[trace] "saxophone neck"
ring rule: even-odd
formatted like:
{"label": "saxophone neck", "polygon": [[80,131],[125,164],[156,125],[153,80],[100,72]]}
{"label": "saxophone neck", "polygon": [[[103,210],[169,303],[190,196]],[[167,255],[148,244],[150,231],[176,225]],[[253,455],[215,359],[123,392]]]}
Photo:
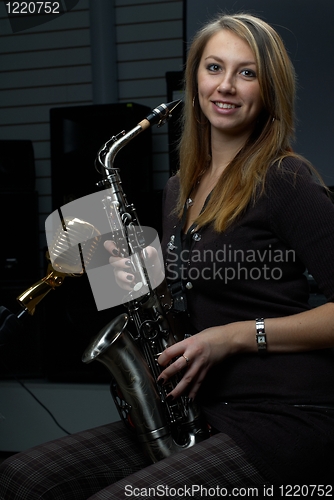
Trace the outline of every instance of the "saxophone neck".
{"label": "saxophone neck", "polygon": [[[118,152],[134,138],[149,127],[156,124],[159,127],[165,124],[172,116],[172,112],[181,102],[181,100],[175,100],[166,104],[162,103],[151,111],[147,116],[132,129],[126,133],[123,131],[112,139],[112,144],[102,161],[100,156],[99,161],[103,164],[107,177],[109,174],[110,170],[114,168],[113,163],[114,165],[115,158]],[[109,148],[109,142],[104,146]],[[104,147],[101,152],[105,152]]]}
{"label": "saxophone neck", "polygon": [[109,175],[110,171],[114,168],[113,163],[114,165],[115,158],[118,152],[125,146],[134,138],[141,133],[144,129],[141,123],[145,121],[144,119],[142,122],[132,129],[126,133],[123,131],[117,136],[113,138],[114,142],[105,156],[103,161],[105,169],[107,176]]}

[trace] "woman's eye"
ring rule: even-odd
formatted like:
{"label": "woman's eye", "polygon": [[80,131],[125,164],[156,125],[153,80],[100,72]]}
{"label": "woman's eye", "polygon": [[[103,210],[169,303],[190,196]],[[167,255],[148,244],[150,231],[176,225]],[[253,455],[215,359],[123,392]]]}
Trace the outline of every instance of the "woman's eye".
{"label": "woman's eye", "polygon": [[252,70],[246,69],[244,70],[242,70],[241,73],[243,76],[249,77],[248,78],[252,77],[252,78],[256,77],[256,73]]}
{"label": "woman's eye", "polygon": [[213,63],[208,65],[208,70],[214,72],[216,72],[220,70],[220,66],[217,64]]}

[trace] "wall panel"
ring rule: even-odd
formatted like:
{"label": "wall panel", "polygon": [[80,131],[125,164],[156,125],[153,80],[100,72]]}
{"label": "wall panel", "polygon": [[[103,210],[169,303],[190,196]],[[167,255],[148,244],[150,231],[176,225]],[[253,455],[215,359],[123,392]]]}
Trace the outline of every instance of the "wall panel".
{"label": "wall panel", "polygon": [[38,86],[31,88],[22,88],[10,90],[4,89],[1,93],[2,98],[5,100],[7,107],[14,106],[22,106],[26,105],[30,106],[34,105],[47,104],[51,106],[60,104],[64,102],[70,104],[80,101],[90,101],[92,91],[91,82],[79,82],[75,84],[65,82],[59,85],[50,85]]}
{"label": "wall panel", "polygon": [[36,87],[36,82],[38,82],[39,86],[50,86],[50,81],[54,86],[62,84],[65,82],[68,84],[75,84],[85,82],[91,82],[91,71],[90,64],[81,65],[50,68],[46,71],[43,69],[18,70],[17,70],[13,76],[13,72],[3,72],[1,77],[2,89],[20,89],[24,81],[24,88],[32,88]]}
{"label": "wall panel", "polygon": [[[30,37],[25,34],[18,34],[8,36],[4,39],[7,49],[7,53],[14,54],[18,52],[22,54],[22,49],[24,52],[37,51],[45,51],[49,49],[88,46],[90,42],[89,37],[89,27],[84,28],[68,29],[36,33],[37,34],[30,33]],[[61,36],[59,36],[59,32],[61,32]]]}
{"label": "wall panel", "polygon": [[173,71],[177,68],[181,67],[183,62],[182,58],[179,54],[175,56],[160,58],[143,60],[135,61],[126,61],[118,63],[118,73],[120,81],[132,80],[134,76],[139,75],[145,75],[146,78],[156,78],[157,75],[162,75],[168,71]]}
{"label": "wall panel", "polygon": [[[23,47],[21,52],[15,54],[15,56],[1,51],[6,41],[0,36],[0,62],[1,74],[6,71],[15,71],[25,69],[29,71],[32,69],[41,68],[47,70],[50,68],[59,68],[67,66],[74,66],[84,64],[90,64],[90,46],[82,47],[72,47],[59,49],[53,48],[48,51],[39,51],[26,53],[24,50],[24,41],[22,41]],[[0,3],[0,9],[3,4]]]}
{"label": "wall panel", "polygon": [[[174,32],[178,33],[182,32],[182,20],[165,20],[165,17],[163,21],[157,21],[153,23],[144,22],[136,24],[131,24],[131,30],[128,29],[129,25],[120,25],[118,28],[118,36],[117,40],[119,44],[120,43],[140,40],[144,34],[146,40],[160,40],[169,39],[174,36]],[[173,22],[173,30],[171,27],[171,22]]]}
{"label": "wall panel", "polygon": [[162,59],[171,57],[177,53],[181,56],[182,54],[182,47],[181,40],[177,39],[173,39],[169,40],[158,40],[154,41],[140,40],[136,42],[118,44],[118,61],[133,61]]}
{"label": "wall panel", "polygon": [[180,20],[180,1],[169,0],[157,3],[155,2],[143,2],[139,5],[135,5],[131,2],[127,3],[128,2],[116,2],[117,12],[117,25],[125,25],[141,23],[146,23],[148,20],[152,22],[171,20]]}

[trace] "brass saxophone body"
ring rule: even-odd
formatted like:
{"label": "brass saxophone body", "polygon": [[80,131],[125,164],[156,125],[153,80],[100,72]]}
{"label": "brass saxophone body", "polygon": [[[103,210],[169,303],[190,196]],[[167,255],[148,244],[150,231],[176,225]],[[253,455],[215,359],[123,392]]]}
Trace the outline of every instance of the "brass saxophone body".
{"label": "brass saxophone body", "polygon": [[128,314],[122,314],[105,326],[87,348],[83,356],[83,361],[88,364],[95,359],[105,365],[112,375],[111,392],[121,418],[135,433],[147,455],[155,462],[190,447],[209,436],[208,428],[197,405],[186,396],[182,396],[171,402],[165,398],[181,378],[177,377],[162,386],[156,383],[161,370],[157,362],[158,355],[167,347],[183,339],[183,332],[177,329],[178,318],[173,311],[173,301],[165,280],[152,290],[144,258],[146,242],[144,232],[141,227],[134,206],[127,202],[118,169],[114,168],[113,163],[117,152],[133,138],[154,122],[164,123],[170,115],[171,111],[180,101],[175,101],[166,105],[159,106],[144,120],[126,134],[114,138],[112,145],[108,143],[100,150],[98,158],[106,177],[100,182],[107,190],[107,194],[102,201],[108,217],[114,240],[121,253],[128,255],[138,278],[134,288],[146,287],[147,293],[137,298],[130,291],[125,304]]}

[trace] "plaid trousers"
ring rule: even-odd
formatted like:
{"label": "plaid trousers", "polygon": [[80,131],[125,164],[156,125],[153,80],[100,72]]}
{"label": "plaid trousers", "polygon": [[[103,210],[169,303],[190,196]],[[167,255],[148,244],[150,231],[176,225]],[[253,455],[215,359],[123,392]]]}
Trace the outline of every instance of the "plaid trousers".
{"label": "plaid trousers", "polygon": [[[234,488],[250,487],[257,488],[261,496],[266,481],[235,442],[227,434],[219,433],[196,445],[159,462],[152,465],[145,457],[139,445],[129,433],[122,422],[116,422],[42,444],[24,452],[17,453],[2,463],[0,467],[0,500],[96,500],[138,498],[192,498],[215,497]],[[218,494],[213,493],[219,489]]]}

